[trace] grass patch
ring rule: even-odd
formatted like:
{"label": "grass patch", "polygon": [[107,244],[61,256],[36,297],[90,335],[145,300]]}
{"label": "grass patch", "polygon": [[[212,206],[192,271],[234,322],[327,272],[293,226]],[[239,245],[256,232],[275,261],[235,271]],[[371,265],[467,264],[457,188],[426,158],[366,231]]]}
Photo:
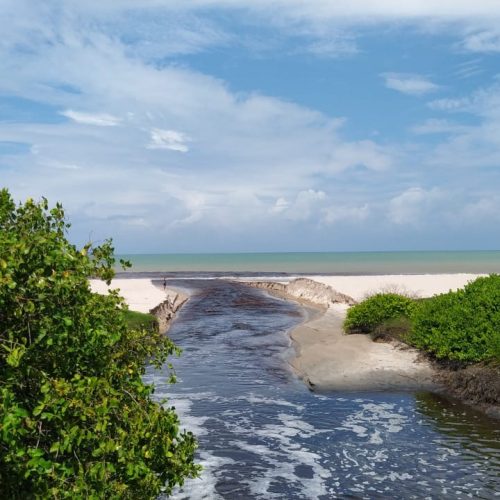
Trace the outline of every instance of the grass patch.
{"label": "grass patch", "polygon": [[125,321],[129,330],[133,330],[144,329],[154,331],[158,331],[158,322],[155,316],[151,314],[138,312],[136,311],[126,310],[124,314]]}

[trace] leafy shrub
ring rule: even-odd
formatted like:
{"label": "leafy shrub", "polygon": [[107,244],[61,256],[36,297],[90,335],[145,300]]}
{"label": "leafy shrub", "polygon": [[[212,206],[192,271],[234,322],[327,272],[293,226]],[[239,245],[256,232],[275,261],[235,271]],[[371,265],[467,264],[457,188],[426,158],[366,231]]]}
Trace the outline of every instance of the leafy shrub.
{"label": "leafy shrub", "polygon": [[414,301],[407,297],[393,293],[379,293],[368,298],[348,310],[344,326],[344,330],[348,333],[370,333],[379,325],[385,321],[403,316],[409,316],[414,306]]}
{"label": "leafy shrub", "polygon": [[6,190],[0,190],[0,491],[2,498],[154,498],[164,491],[168,493],[187,476],[196,475],[199,469],[193,462],[196,443],[192,434],[179,432],[179,420],[173,408],[166,408],[152,400],[153,387],[142,382],[146,360],[159,367],[176,349],[169,339],[155,331],[128,328],[124,318],[125,304],[116,292],[103,296],[91,293],[88,276],[100,277],[109,283],[113,275],[113,249],[109,241],[98,247],[87,246],[78,251],[66,238],[67,225],[61,205],[49,210],[46,199],[38,204],[30,200],[17,207]]}
{"label": "leafy shrub", "polygon": [[389,341],[395,339],[406,343],[412,327],[412,323],[410,318],[406,316],[402,316],[383,321],[370,332],[371,339],[375,341]]}
{"label": "leafy shrub", "polygon": [[460,290],[437,296],[419,303],[413,314],[413,327],[410,337],[410,342],[416,346],[430,352],[440,359],[446,359],[464,362],[474,362],[500,358],[500,275],[492,275],[488,277],[482,277],[470,283]]}

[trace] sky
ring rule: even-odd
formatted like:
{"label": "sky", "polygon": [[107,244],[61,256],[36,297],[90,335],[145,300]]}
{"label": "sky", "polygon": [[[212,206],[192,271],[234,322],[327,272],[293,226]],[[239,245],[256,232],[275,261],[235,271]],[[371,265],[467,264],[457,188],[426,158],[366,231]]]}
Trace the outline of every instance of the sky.
{"label": "sky", "polygon": [[118,253],[421,250],[500,249],[500,0],[259,0],[44,0],[1,0],[0,15],[0,187],[7,187],[17,201],[45,196],[51,204],[62,202],[72,225],[69,236],[78,246],[112,237]]}

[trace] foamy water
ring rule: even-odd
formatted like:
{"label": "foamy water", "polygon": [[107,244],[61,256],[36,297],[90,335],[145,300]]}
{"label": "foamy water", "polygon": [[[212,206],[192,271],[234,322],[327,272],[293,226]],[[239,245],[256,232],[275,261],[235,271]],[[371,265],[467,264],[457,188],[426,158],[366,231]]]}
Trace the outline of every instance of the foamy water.
{"label": "foamy water", "polygon": [[263,291],[216,280],[177,282],[195,289],[197,294],[183,308],[169,335],[184,349],[183,355],[174,362],[180,382],[173,386],[166,385],[164,373],[148,370],[146,378],[157,385],[156,398],[169,398],[169,404],[175,406],[185,427],[199,437],[198,461],[205,467],[201,478],[189,481],[172,496],[177,499],[252,498],[306,499],[353,498],[496,498],[500,489],[500,431],[498,423],[459,405],[430,394],[394,393],[357,393],[313,394],[288,369],[286,359],[292,352],[287,330],[302,320],[300,310],[295,304],[267,296]]}

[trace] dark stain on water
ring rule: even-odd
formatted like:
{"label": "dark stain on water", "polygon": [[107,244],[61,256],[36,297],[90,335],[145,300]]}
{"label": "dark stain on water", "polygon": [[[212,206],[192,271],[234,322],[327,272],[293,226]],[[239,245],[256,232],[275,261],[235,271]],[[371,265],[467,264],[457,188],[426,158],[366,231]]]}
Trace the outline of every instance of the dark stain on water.
{"label": "dark stain on water", "polygon": [[199,437],[198,461],[205,466],[201,478],[187,481],[183,489],[176,491],[173,498],[200,499],[229,499],[432,498],[500,498],[500,429],[498,422],[459,404],[429,393],[349,393],[313,394],[290,371],[287,359],[293,352],[287,332],[301,321],[302,311],[298,305],[270,296],[263,291],[220,280],[175,280],[170,285],[191,289],[192,298],[181,310],[169,334],[183,350],[182,357],[173,361],[180,382],[173,386],[166,385],[166,372],[149,369],[145,377],[156,385],[156,397],[169,399],[169,405],[175,406],[185,427]]}

